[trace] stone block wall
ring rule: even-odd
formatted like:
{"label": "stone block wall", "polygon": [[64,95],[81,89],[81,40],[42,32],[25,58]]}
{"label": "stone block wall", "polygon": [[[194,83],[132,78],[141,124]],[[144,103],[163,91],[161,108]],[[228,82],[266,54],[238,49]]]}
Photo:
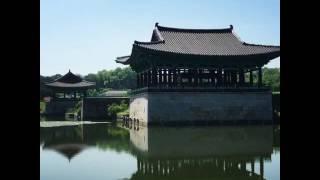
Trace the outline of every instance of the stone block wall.
{"label": "stone block wall", "polygon": [[44,114],[51,116],[62,116],[64,117],[67,110],[71,108],[74,108],[76,104],[79,101],[68,100],[70,101],[56,101],[55,100],[48,102],[46,105],[46,109]]}
{"label": "stone block wall", "polygon": [[130,118],[138,118],[143,124],[158,124],[170,122],[180,122],[182,121],[187,122],[224,121],[236,122],[243,121],[272,121],[272,97],[271,92],[145,92],[147,93],[138,94],[132,97],[130,101]]}
{"label": "stone block wall", "polygon": [[104,120],[110,118],[108,114],[107,107],[113,103],[115,103],[120,104],[124,99],[128,104],[129,102],[129,98],[125,97],[88,97],[83,99],[82,108],[82,118],[83,120],[104,119]]}

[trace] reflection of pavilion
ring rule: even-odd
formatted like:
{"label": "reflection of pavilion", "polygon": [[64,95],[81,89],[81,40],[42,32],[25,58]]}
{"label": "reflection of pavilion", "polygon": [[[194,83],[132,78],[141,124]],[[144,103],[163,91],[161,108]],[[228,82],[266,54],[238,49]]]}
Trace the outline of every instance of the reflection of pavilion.
{"label": "reflection of pavilion", "polygon": [[59,145],[56,145],[43,148],[46,149],[50,149],[54,150],[58,152],[64,156],[68,158],[69,161],[71,161],[71,159],[88,147],[89,146],[87,146],[83,144],[63,144]]}
{"label": "reflection of pavilion", "polygon": [[43,149],[46,150],[53,150],[66,157],[70,161],[75,156],[83,151],[87,146],[87,145],[83,143],[83,125],[78,125],[80,126],[66,126],[62,127],[46,128],[40,128],[40,137],[44,142]]}
{"label": "reflection of pavilion", "polygon": [[167,127],[141,127],[137,130],[131,129],[130,132],[122,128],[99,124],[93,124],[91,125],[69,126],[49,128],[40,128],[40,144],[43,144],[43,149],[49,149],[57,151],[70,160],[88,147],[96,147],[100,149],[109,149],[113,151],[124,151],[129,153],[136,157],[137,161],[137,170],[131,177],[131,179],[213,179],[261,179],[264,175],[264,160],[270,160],[272,152],[272,147],[275,140],[273,132],[273,127],[269,126],[230,127],[185,127],[181,128]]}
{"label": "reflection of pavilion", "polygon": [[97,147],[102,149],[107,148],[115,149],[117,151],[125,150],[128,151],[129,137],[129,133],[125,130],[121,128],[111,128],[106,124],[92,124],[88,125],[67,126],[44,128],[40,128],[40,144],[42,144],[43,150],[53,150],[61,154],[65,157],[69,159],[69,161],[78,154],[87,148],[92,147]]}
{"label": "reflection of pavilion", "polygon": [[[270,126],[262,127],[212,127],[190,128],[140,128],[139,131],[130,130],[130,139],[135,148],[135,154],[137,154],[137,163],[138,171],[132,177],[132,179],[161,179],[165,177],[167,179],[261,179],[264,175],[264,160],[271,158],[273,138],[273,128]],[[255,170],[255,163],[258,163],[260,167],[259,170]]]}

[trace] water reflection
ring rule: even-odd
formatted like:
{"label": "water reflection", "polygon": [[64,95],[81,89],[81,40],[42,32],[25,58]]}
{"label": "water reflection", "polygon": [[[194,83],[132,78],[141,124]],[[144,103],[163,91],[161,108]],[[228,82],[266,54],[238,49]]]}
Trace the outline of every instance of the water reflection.
{"label": "water reflection", "polygon": [[[71,162],[74,157],[82,155],[87,149],[94,148],[99,149],[105,152],[113,151],[127,153],[136,159],[135,169],[127,179],[263,179],[265,176],[265,162],[270,162],[274,148],[279,148],[279,141],[280,129],[275,129],[271,126],[228,127],[185,127],[181,128],[171,127],[143,127],[128,129],[102,124],[94,124],[90,125],[68,126],[62,127],[40,128],[40,142],[43,152],[53,150],[61,154]],[[110,161],[106,161],[102,165],[116,163]],[[87,153],[88,159],[92,155]]]}
{"label": "water reflection", "polygon": [[[146,128],[140,127],[139,131],[134,130],[130,130],[130,139],[135,148],[135,154],[137,154],[137,163],[138,171],[132,177],[132,179],[157,179],[157,177],[163,177],[175,179],[230,179],[261,179],[264,175],[264,160],[271,160],[273,140],[273,130],[272,126],[262,126],[260,127],[222,127],[170,128],[160,128],[156,127],[150,128]],[[260,170],[255,170],[255,163],[259,163]],[[250,163],[251,169],[247,170],[246,165]]]}
{"label": "water reflection", "polygon": [[111,149],[120,152],[124,151],[128,152],[130,148],[129,147],[129,132],[123,128],[117,127],[111,127],[107,124],[91,124],[86,125],[82,124],[82,125],[73,126],[49,127],[40,128],[40,144],[42,144],[42,150],[53,150],[60,153],[66,157],[70,160],[85,149],[88,148],[92,148],[92,147],[104,150]]}

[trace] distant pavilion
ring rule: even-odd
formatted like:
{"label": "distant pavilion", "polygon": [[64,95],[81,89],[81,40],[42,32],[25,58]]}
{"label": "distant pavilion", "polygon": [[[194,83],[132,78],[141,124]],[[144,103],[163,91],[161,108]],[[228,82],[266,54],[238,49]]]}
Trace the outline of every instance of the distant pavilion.
{"label": "distant pavilion", "polygon": [[[73,99],[79,99],[86,96],[87,94],[87,90],[95,87],[95,83],[83,80],[82,78],[74,74],[69,70],[69,72],[63,76],[57,79],[50,83],[47,83],[46,86],[53,90],[55,95],[54,96],[55,99],[59,98],[59,99],[63,98],[64,99],[68,98],[66,94],[71,95],[69,98]],[[62,92],[63,96],[61,97],[57,96],[60,92],[60,95]]]}
{"label": "distant pavilion", "polygon": [[[117,63],[128,65],[137,73],[137,89],[133,91],[134,96],[132,96],[130,106],[130,117],[138,119],[148,124],[156,123],[190,121],[212,121],[217,123],[224,121],[234,122],[239,121],[244,122],[248,120],[263,122],[272,120],[271,88],[263,86],[262,79],[262,67],[271,60],[280,56],[280,46],[251,44],[241,41],[234,32],[232,24],[229,28],[221,29],[185,29],[168,27],[164,27],[156,23],[152,35],[150,42],[146,42],[134,41],[131,54],[130,56],[123,56],[116,59]],[[254,82],[254,76],[258,78]]]}

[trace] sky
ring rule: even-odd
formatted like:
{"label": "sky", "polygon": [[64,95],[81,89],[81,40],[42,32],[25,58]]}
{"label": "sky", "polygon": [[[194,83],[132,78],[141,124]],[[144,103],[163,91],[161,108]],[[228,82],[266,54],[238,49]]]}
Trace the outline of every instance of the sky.
{"label": "sky", "polygon": [[[271,45],[280,45],[280,0],[196,0],[134,0],[40,0],[40,74],[44,75],[65,74],[70,68],[73,73],[84,75],[97,72],[104,69],[109,70],[124,66],[115,62],[116,57],[130,55],[134,40],[143,41],[150,41],[153,29],[156,22],[161,26],[184,28],[206,29],[223,28],[227,28],[232,24],[234,28],[234,32],[239,36],[241,40],[249,43]],[[266,65],[268,67],[280,67],[280,58],[276,58]]]}

